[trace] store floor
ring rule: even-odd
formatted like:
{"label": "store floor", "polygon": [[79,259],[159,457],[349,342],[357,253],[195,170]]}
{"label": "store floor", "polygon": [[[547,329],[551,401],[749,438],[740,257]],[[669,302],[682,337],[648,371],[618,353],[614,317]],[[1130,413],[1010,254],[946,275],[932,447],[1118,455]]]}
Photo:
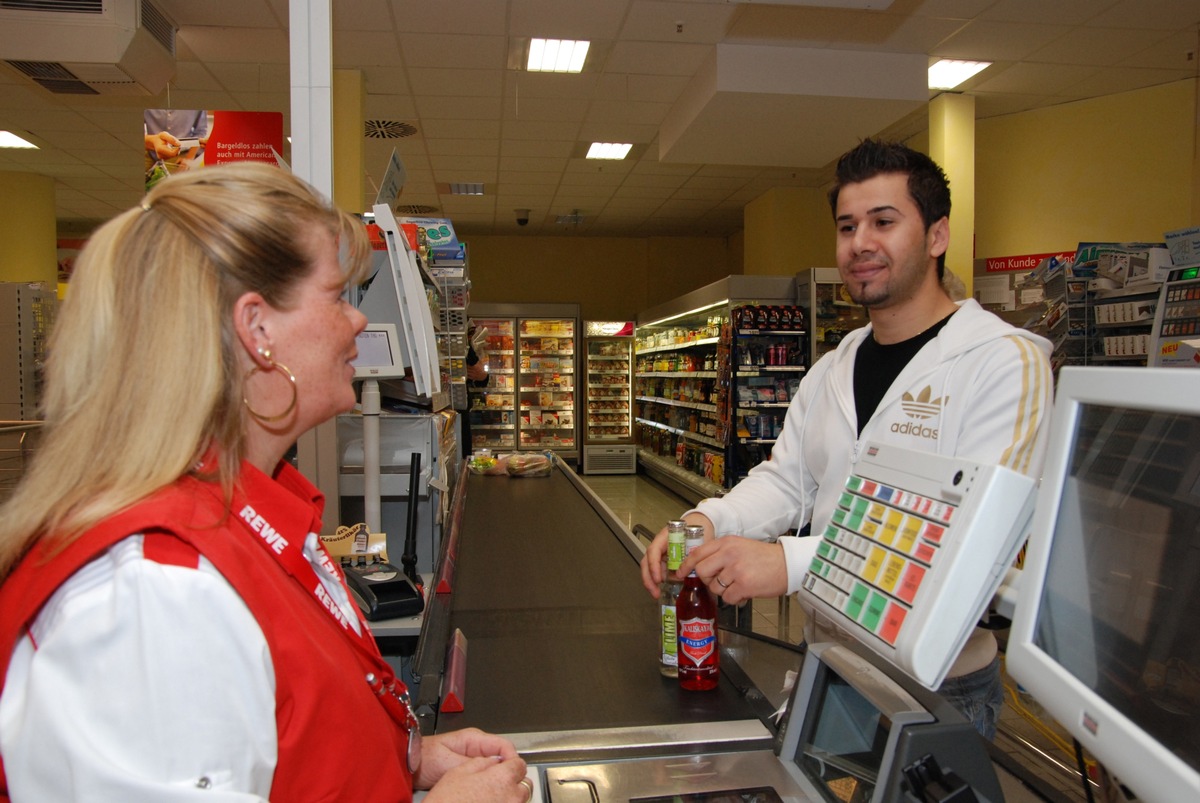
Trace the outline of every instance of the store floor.
{"label": "store floor", "polygon": [[[1070,749],[1070,739],[1061,728],[1043,716],[1037,704],[1026,695],[1019,694],[1015,683],[1005,675],[1007,695],[995,744],[1022,766],[1027,768],[1053,790],[1049,798],[1063,803],[1086,800]],[[661,529],[669,519],[676,517],[690,507],[687,502],[655,482],[640,475],[582,475],[583,479],[631,532],[638,533],[639,525],[652,533]],[[755,600],[753,610],[753,630],[764,635],[797,643],[802,637],[804,615],[794,598],[788,597],[785,604],[775,600]],[[1008,803],[1022,803],[1041,799],[1005,782]]]}

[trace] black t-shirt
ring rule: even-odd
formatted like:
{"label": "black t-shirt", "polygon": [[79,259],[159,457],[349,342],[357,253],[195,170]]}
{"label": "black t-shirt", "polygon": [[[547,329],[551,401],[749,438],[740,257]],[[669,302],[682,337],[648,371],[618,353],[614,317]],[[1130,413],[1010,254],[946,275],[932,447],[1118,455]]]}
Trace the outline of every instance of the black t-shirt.
{"label": "black t-shirt", "polygon": [[856,353],[853,374],[853,389],[857,420],[857,430],[860,435],[889,388],[911,359],[929,342],[935,338],[951,317],[952,313],[914,337],[894,344],[883,345],[874,340],[873,331],[860,345]]}

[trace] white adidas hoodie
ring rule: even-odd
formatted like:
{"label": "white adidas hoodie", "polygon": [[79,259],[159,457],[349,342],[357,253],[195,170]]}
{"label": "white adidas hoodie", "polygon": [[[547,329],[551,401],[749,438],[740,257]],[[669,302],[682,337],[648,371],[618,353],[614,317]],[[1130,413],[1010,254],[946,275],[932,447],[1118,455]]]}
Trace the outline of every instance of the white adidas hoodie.
{"label": "white adidas hoodie", "polygon": [[[771,455],[723,497],[704,500],[695,509],[712,520],[717,536],[736,535],[765,540],[813,521],[815,533],[829,520],[858,451],[871,441],[1002,465],[1040,478],[1052,401],[1052,379],[1048,359],[1052,347],[1044,337],[1013,327],[968,298],[933,340],[924,346],[894,381],[859,437],[853,395],[853,368],[856,351],[871,329],[869,325],[849,333],[836,350],[817,361],[800,384]],[[798,590],[819,536],[805,538],[781,537],[787,564],[789,594]],[[991,649],[981,651],[963,672],[956,663],[952,676],[979,668],[973,665],[996,650],[990,637]]]}

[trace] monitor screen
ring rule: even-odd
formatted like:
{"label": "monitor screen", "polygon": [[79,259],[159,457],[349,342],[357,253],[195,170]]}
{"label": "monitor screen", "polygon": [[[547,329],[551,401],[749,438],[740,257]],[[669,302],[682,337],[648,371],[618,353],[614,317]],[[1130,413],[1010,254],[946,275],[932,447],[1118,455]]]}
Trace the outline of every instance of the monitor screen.
{"label": "monitor screen", "polygon": [[359,379],[385,379],[405,376],[405,369],[398,335],[394,324],[376,323],[368,323],[364,331],[356,336],[357,357],[351,362],[355,369],[355,377]]}
{"label": "monitor screen", "polygon": [[1146,801],[1196,799],[1200,789],[1200,611],[1200,376],[1176,369],[1081,369],[1062,370],[1048,452],[1008,654],[1009,671],[1100,761]]}
{"label": "monitor screen", "polygon": [[831,675],[826,682],[815,694],[810,706],[816,705],[810,726],[801,736],[801,750],[797,758],[803,772],[829,800],[871,800],[884,759],[891,727],[890,719],[841,676]]}

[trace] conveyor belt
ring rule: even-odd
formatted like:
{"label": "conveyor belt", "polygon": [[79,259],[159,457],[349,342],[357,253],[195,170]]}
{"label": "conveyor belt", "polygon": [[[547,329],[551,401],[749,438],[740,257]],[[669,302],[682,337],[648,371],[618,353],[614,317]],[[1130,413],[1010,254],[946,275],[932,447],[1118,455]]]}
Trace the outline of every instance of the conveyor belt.
{"label": "conveyor belt", "polygon": [[662,677],[658,670],[658,607],[642,587],[636,558],[587,499],[590,492],[578,486],[559,464],[550,478],[469,477],[453,594],[450,600],[450,629],[459,628],[468,640],[465,711],[438,715],[437,732],[471,726],[502,733],[655,726],[759,719],[770,709],[757,693],[744,698],[737,688],[745,685],[737,666],[730,666],[716,692],[695,693],[681,691],[676,680]]}

